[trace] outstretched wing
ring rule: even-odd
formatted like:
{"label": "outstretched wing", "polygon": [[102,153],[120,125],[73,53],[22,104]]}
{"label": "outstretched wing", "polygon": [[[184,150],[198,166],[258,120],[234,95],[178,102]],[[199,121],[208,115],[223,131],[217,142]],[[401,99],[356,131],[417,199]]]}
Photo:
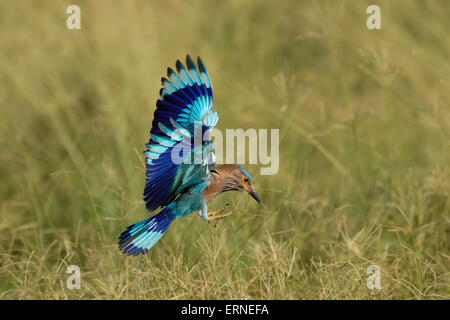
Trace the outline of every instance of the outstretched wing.
{"label": "outstretched wing", "polygon": [[[208,165],[207,161],[198,162],[193,159],[201,153],[203,159],[213,156],[212,152],[213,146],[211,141],[204,141],[200,148],[194,148],[194,133],[198,132],[197,128],[201,127],[202,137],[204,132],[214,127],[218,120],[218,112],[212,112],[213,101],[211,81],[205,67],[200,58],[197,59],[198,69],[188,54],[186,58],[187,70],[178,59],[176,65],[177,73],[169,67],[167,73],[168,79],[162,77],[162,88],[160,92],[161,99],[157,101],[150,136],[150,140],[144,153],[146,157],[146,183],[143,195],[148,210],[152,211],[171,202],[187,188],[209,178]],[[191,164],[174,160],[174,156],[185,159],[190,159]]]}

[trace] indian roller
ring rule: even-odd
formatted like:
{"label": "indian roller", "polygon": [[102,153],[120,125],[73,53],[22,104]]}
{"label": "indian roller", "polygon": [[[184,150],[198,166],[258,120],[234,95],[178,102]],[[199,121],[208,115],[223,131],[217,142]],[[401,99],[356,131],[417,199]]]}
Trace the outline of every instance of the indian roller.
{"label": "indian roller", "polygon": [[[148,211],[152,212],[160,208],[160,212],[147,219],[129,226],[119,237],[119,248],[124,254],[136,256],[148,252],[163,235],[174,220],[184,217],[196,211],[206,221],[217,221],[232,214],[233,211],[222,215],[227,206],[214,212],[208,212],[207,203],[223,192],[235,190],[247,193],[260,203],[260,199],[254,188],[252,177],[246,169],[239,165],[230,164],[215,166],[214,146],[209,136],[209,132],[218,123],[219,113],[212,110],[213,102],[212,85],[207,71],[201,59],[197,58],[197,66],[188,54],[186,58],[186,67],[177,59],[176,64],[177,73],[169,67],[167,71],[167,78],[162,78],[162,86],[159,99],[156,104],[149,141],[144,152],[146,165],[146,181],[143,195]],[[200,143],[195,141],[200,134]]]}

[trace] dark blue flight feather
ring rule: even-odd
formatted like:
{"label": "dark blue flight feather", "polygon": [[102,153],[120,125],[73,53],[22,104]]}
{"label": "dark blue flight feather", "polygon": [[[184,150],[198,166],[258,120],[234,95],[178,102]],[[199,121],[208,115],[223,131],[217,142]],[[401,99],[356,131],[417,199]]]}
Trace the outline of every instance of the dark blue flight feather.
{"label": "dark blue flight feather", "polygon": [[[186,176],[188,171],[186,165],[174,163],[171,156],[177,144],[182,143],[187,144],[193,149],[194,123],[198,122],[202,124],[202,132],[215,126],[218,119],[218,113],[212,111],[213,96],[210,78],[202,61],[198,58],[198,70],[191,58],[187,55],[186,60],[187,70],[178,59],[176,63],[177,73],[169,67],[167,71],[167,78],[162,78],[162,88],[160,92],[161,99],[157,101],[152,124],[151,136],[145,152],[146,158],[146,172],[147,178],[143,195],[148,210],[152,211],[169,203],[198,177],[192,177]],[[187,129],[187,137],[182,137],[177,133],[179,128]],[[182,155],[193,158],[193,154]]]}

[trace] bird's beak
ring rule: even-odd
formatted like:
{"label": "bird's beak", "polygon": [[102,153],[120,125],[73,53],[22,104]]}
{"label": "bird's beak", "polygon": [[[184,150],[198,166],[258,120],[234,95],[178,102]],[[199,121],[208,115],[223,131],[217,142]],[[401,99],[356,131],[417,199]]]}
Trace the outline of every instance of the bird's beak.
{"label": "bird's beak", "polygon": [[249,193],[259,204],[261,201],[258,195],[255,190],[251,190]]}

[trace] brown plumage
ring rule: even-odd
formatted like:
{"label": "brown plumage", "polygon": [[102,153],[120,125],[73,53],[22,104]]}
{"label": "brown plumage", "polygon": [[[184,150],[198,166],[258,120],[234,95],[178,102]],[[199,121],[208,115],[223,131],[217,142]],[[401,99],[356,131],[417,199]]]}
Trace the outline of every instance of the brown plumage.
{"label": "brown plumage", "polygon": [[210,184],[208,186],[203,192],[204,197],[207,203],[213,199],[221,193],[234,190],[243,192],[247,192],[256,200],[260,202],[259,197],[255,191],[250,177],[248,176],[242,171],[240,166],[231,164],[225,164],[227,165],[215,166],[210,168],[211,173],[212,177]]}

